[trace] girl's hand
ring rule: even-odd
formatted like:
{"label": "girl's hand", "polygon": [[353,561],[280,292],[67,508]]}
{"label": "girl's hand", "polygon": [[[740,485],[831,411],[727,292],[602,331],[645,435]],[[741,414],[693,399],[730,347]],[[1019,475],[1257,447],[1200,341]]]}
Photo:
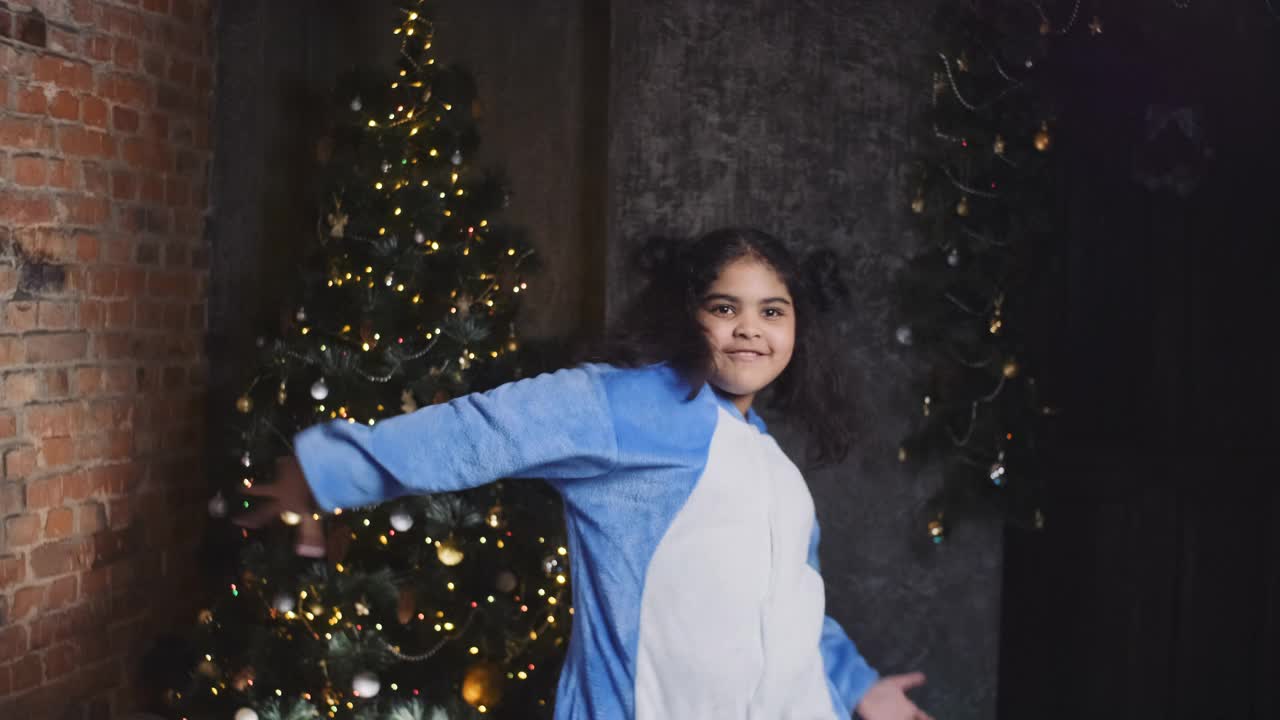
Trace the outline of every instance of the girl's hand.
{"label": "girl's hand", "polygon": [[246,494],[265,499],[260,506],[248,513],[235,517],[234,522],[244,527],[259,528],[278,517],[291,524],[296,524],[303,519],[312,520],[311,515],[317,511],[316,502],[299,464],[295,457],[289,456],[276,459],[275,481],[269,484],[255,485],[242,491]]}
{"label": "girl's hand", "polygon": [[884,677],[867,690],[856,709],[856,714],[864,720],[934,720],[931,716],[922,711],[904,695],[906,691],[924,684],[925,678],[924,673],[916,673]]}

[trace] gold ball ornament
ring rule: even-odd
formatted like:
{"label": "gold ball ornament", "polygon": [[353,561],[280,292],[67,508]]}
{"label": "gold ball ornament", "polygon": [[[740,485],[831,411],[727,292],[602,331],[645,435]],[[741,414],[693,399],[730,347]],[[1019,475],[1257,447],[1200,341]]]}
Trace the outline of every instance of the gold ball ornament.
{"label": "gold ball ornament", "polygon": [[1047,152],[1051,147],[1052,143],[1052,139],[1047,122],[1041,124],[1040,130],[1035,134],[1033,142],[1036,149],[1041,152]]}
{"label": "gold ball ornament", "polygon": [[503,674],[501,668],[495,663],[484,662],[472,666],[465,673],[461,690],[463,700],[473,707],[478,708],[483,706],[487,709],[496,706],[501,700],[503,693]]}
{"label": "gold ball ornament", "polygon": [[214,617],[212,611],[209,609],[202,609],[198,614],[198,622],[201,624],[209,624],[213,622]]}
{"label": "gold ball ornament", "polygon": [[971,209],[968,201],[968,197],[964,196],[958,202],[955,209],[957,215],[961,217],[966,217],[970,215]]}
{"label": "gold ball ornament", "polygon": [[220,676],[220,671],[217,665],[210,660],[201,660],[201,662],[197,665],[196,670],[199,674],[211,679]]}
{"label": "gold ball ornament", "polygon": [[923,194],[919,194],[911,201],[911,209],[916,214],[923,214],[926,208],[926,203]]}
{"label": "gold ball ornament", "polygon": [[1004,377],[1010,379],[1017,377],[1020,372],[1020,366],[1018,362],[1015,358],[1009,358],[1003,363],[1002,372]]}
{"label": "gold ball ornament", "polygon": [[1037,530],[1043,530],[1045,525],[1045,517],[1041,509],[1036,509],[1034,516],[1034,525]]}
{"label": "gold ball ornament", "polygon": [[993,152],[999,156],[1003,156],[1006,151],[1006,141],[1002,135],[996,135],[996,136],[993,142]]}
{"label": "gold ball ornament", "polygon": [[241,395],[236,401],[236,408],[239,413],[246,414],[252,412],[253,408],[253,400],[247,395]]}
{"label": "gold ball ornament", "polygon": [[1041,35],[1049,35],[1052,31],[1052,27],[1049,21],[1045,20],[1041,22],[1039,27],[1039,31]]}
{"label": "gold ball ornament", "polygon": [[506,526],[505,508],[502,505],[496,504],[489,509],[485,517],[485,521],[488,526],[494,529],[500,529]]}
{"label": "gold ball ornament", "polygon": [[465,555],[458,542],[451,537],[444,540],[436,542],[437,556],[440,562],[447,567],[453,567],[458,565],[465,559]]}
{"label": "gold ball ornament", "polygon": [[1092,19],[1088,26],[1091,35],[1096,36],[1103,34],[1103,23],[1100,17],[1095,15]]}
{"label": "gold ball ornament", "polygon": [[287,386],[286,382],[282,381],[279,386],[277,396],[278,405],[285,405],[288,399]]}
{"label": "gold ball ornament", "polygon": [[928,523],[928,530],[931,541],[935,544],[940,544],[945,540],[947,532],[946,526],[940,514],[938,517]]}

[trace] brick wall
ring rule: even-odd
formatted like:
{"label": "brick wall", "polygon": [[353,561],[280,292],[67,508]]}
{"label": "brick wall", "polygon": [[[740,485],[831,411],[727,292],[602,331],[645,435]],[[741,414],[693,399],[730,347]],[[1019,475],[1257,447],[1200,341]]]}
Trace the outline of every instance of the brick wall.
{"label": "brick wall", "polygon": [[192,621],[194,552],[203,511],[202,446],[207,369],[204,354],[208,253],[203,238],[211,95],[210,12],[207,0],[0,0],[0,457],[0,717],[49,718],[122,717],[144,701],[137,687],[139,657],[157,631]]}

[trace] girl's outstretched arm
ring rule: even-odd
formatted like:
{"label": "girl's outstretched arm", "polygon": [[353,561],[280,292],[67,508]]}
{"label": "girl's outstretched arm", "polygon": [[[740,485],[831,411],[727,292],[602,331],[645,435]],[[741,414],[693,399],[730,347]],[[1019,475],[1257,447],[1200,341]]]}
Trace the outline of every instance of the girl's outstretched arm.
{"label": "girl's outstretched arm", "polygon": [[317,506],[325,510],[374,504],[403,495],[461,490],[512,476],[557,479],[593,477],[609,471],[616,462],[617,448],[613,425],[596,366],[585,365],[510,383],[484,393],[474,393],[367,426],[337,420],[306,429],[295,438],[295,452]]}

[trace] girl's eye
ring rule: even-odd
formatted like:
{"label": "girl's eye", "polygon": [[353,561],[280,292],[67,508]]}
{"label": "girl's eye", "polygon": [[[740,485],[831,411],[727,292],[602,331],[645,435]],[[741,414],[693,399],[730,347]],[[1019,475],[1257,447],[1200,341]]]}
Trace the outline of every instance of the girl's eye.
{"label": "girl's eye", "polygon": [[733,307],[730,305],[718,305],[712,307],[711,310],[713,314],[724,315],[733,314]]}
{"label": "girl's eye", "polygon": [[773,318],[781,317],[783,314],[781,310],[777,308],[766,308],[764,311],[766,317]]}

